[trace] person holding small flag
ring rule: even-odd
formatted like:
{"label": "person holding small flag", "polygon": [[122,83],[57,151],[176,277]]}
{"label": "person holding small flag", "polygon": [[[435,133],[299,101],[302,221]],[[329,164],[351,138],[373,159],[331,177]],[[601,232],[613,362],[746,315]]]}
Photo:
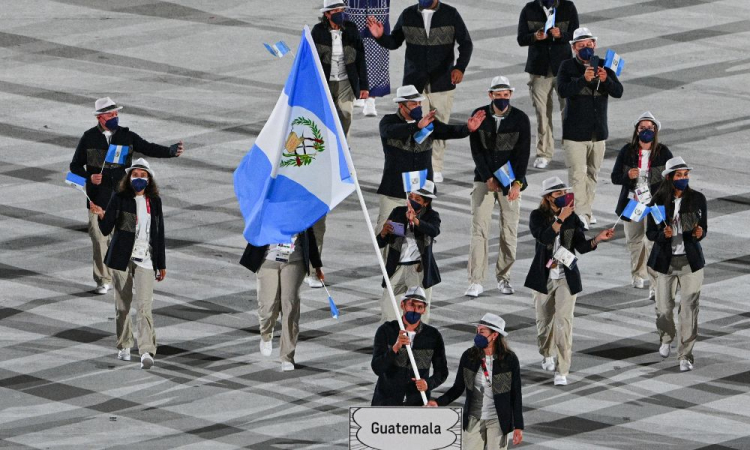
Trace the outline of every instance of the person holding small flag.
{"label": "person holding small flag", "polygon": [[489,248],[488,243],[491,232],[491,220],[495,202],[500,205],[500,233],[498,258],[495,267],[495,275],[500,292],[507,295],[515,293],[510,281],[510,270],[516,259],[517,231],[520,218],[521,191],[526,188],[526,173],[530,152],[530,120],[524,112],[510,104],[514,90],[505,76],[496,76],[492,81],[488,90],[490,104],[476,109],[475,113],[481,112],[495,120],[484,120],[478,130],[470,136],[471,153],[475,164],[474,184],[471,196],[472,221],[468,271],[469,286],[464,295],[471,297],[478,297],[484,290],[482,285],[487,269]]}
{"label": "person holding small flag", "polygon": [[[431,391],[444,383],[448,375],[448,370],[443,337],[437,329],[423,322],[422,317],[426,310],[427,304],[425,291],[417,285],[409,288],[401,299],[402,318],[405,329],[401,330],[397,319],[380,324],[375,334],[371,367],[378,378],[372,400],[372,406],[423,406],[421,392],[425,393],[429,400]],[[405,346],[411,347],[420,377],[416,380]]]}
{"label": "person holding small flag", "polygon": [[679,287],[681,301],[678,309],[680,338],[677,349],[680,371],[691,371],[694,366],[693,348],[697,339],[699,302],[704,275],[705,261],[701,244],[707,233],[707,205],[705,196],[689,186],[691,169],[680,156],[668,160],[662,174],[664,178],[653,199],[653,204],[665,214],[649,214],[646,235],[654,244],[647,265],[658,273],[656,289],[656,325],[661,341],[659,353],[665,359],[671,354],[671,345],[676,335],[674,315],[675,297]]}
{"label": "person holding small flag", "polygon": [[505,322],[501,317],[487,312],[478,323],[474,324],[476,328],[473,345],[462,354],[454,384],[444,395],[429,401],[428,406],[447,406],[464,394],[462,446],[468,450],[507,449],[511,432],[513,445],[518,445],[522,442],[524,425],[522,405],[522,395],[519,359],[509,347],[506,339]]}
{"label": "person holding small flag", "polygon": [[101,208],[106,208],[115,189],[125,175],[125,169],[131,165],[133,154],[137,152],[150,157],[160,158],[179,157],[184,150],[182,141],[167,147],[148,142],[127,128],[119,126],[119,118],[118,111],[123,108],[107,97],[96,100],[94,113],[98,124],[84,133],[79,142],[69,167],[72,173],[86,179],[87,207],[89,211],[89,224],[88,231],[93,245],[93,277],[97,285],[95,292],[99,294],[106,294],[111,287],[112,275],[104,263],[104,259],[108,244],[108,239],[100,233],[95,214],[90,209],[92,203]]}
{"label": "person holding small flag", "polygon": [[[385,248],[386,268],[395,296],[402,295],[409,287],[419,286],[425,290],[425,309],[421,320],[425,323],[429,322],[432,287],[441,281],[439,271],[433,255],[432,243],[440,232],[440,216],[432,207],[432,201],[436,198],[434,182],[426,180],[423,187],[410,193],[407,206],[400,206],[393,209],[377,238],[380,248]],[[386,287],[381,298],[381,322],[396,320],[389,294]]]}
{"label": "person holding small flag", "polygon": [[576,252],[583,254],[597,249],[599,243],[611,239],[614,235],[614,229],[605,229],[592,239],[587,239],[584,233],[584,224],[575,213],[576,208],[569,188],[559,177],[552,177],[543,181],[542,199],[539,208],[531,212],[529,225],[532,236],[536,239],[535,255],[524,285],[532,290],[536,312],[537,335],[539,351],[543,357],[542,369],[555,372],[554,385],[566,385],[572,359],[573,322],[576,297],[582,290],[581,276],[577,264]]}
{"label": "person holding small flag", "polygon": [[[615,212],[618,216],[622,215],[629,201],[633,200],[646,205],[650,203],[663,178],[661,174],[667,161],[672,158],[672,153],[667,146],[659,142],[659,134],[662,124],[647,110],[634,123],[634,130],[630,142],[624,145],[618,155],[611,174],[611,180],[613,184],[622,186]],[[623,216],[626,244],[630,254],[632,287],[643,290],[647,277],[649,281],[649,299],[655,299],[656,273],[646,265],[653,245],[646,237],[646,220],[635,221]]]}

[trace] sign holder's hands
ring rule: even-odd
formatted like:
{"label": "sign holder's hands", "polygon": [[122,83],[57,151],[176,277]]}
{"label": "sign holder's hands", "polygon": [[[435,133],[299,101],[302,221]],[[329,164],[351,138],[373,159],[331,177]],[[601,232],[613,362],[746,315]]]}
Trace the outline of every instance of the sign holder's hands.
{"label": "sign holder's hands", "polygon": [[421,130],[422,129],[424,128],[435,120],[436,110],[432,110],[426,115],[418,122],[418,126]]}
{"label": "sign holder's hands", "polygon": [[640,171],[638,168],[632,168],[627,172],[629,179],[636,179],[639,177]]}
{"label": "sign holder's hands", "polygon": [[668,226],[665,226],[664,230],[663,230],[665,238],[672,238],[674,233],[672,227],[667,225]]}
{"label": "sign holder's hands", "polygon": [[493,177],[492,177],[487,180],[486,184],[490,192],[499,192],[501,189],[501,187],[497,180]]}
{"label": "sign holder's hands", "polygon": [[693,229],[692,236],[696,238],[697,239],[701,239],[703,235],[703,228],[699,225],[695,225],[697,226]]}
{"label": "sign holder's hands", "polygon": [[541,41],[547,39],[547,36],[543,29],[540,29],[534,33],[534,39],[537,41]]}
{"label": "sign holder's hands", "polygon": [[92,174],[90,178],[92,183],[95,185],[100,185],[102,181],[102,174],[101,172],[98,174]]}
{"label": "sign holder's hands", "polygon": [[523,430],[519,429],[515,429],[513,432],[513,445],[518,445],[522,442],[523,438]]}
{"label": "sign holder's hands", "polygon": [[157,282],[159,282],[164,280],[166,276],[166,269],[159,269],[157,274],[155,278]]}
{"label": "sign holder's hands", "polygon": [[597,70],[597,76],[599,80],[599,82],[606,82],[608,75],[605,69],[601,67],[598,67]]}
{"label": "sign holder's hands", "polygon": [[96,205],[92,202],[89,202],[90,211],[95,214],[97,215],[100,220],[104,218],[105,212],[102,208]]}
{"label": "sign holder's hands", "polygon": [[377,39],[383,36],[384,32],[384,28],[383,24],[378,21],[374,16],[368,16],[366,24],[373,38]]}
{"label": "sign holder's hands", "polygon": [[396,342],[392,347],[392,349],[394,353],[398,353],[401,348],[405,346],[409,346],[410,344],[410,340],[408,335],[406,331],[405,330],[401,330],[400,329],[398,338]]}
{"label": "sign holder's hands", "polygon": [[521,191],[521,185],[515,182],[513,182],[509,191],[508,196],[508,200],[511,202],[516,200],[519,198]]}
{"label": "sign holder's hands", "polygon": [[584,79],[588,82],[590,83],[595,78],[595,74],[594,70],[591,66],[587,66],[585,71],[584,74]]}
{"label": "sign holder's hands", "polygon": [[322,268],[316,268],[315,271],[317,278],[322,282],[324,282],[325,278],[324,272],[323,272]]}
{"label": "sign holder's hands", "polygon": [[361,90],[359,94],[359,98],[361,99],[365,99],[369,98],[369,91],[365,90]]}
{"label": "sign holder's hands", "polygon": [[461,83],[464,75],[462,71],[458,69],[453,69],[451,72],[451,81],[453,85],[456,85]]}
{"label": "sign holder's hands", "polygon": [[[418,391],[422,392],[426,392],[428,388],[427,383],[425,379],[420,379],[412,378],[412,381],[414,381],[416,385]],[[429,406],[429,401],[428,404]]]}
{"label": "sign holder's hands", "polygon": [[558,39],[561,37],[561,33],[559,28],[557,27],[553,27],[548,30],[552,36],[553,38]]}
{"label": "sign holder's hands", "polygon": [[468,126],[470,132],[473,132],[477,130],[486,117],[486,113],[484,110],[480,110],[468,119],[467,124],[467,128]]}
{"label": "sign holder's hands", "polygon": [[385,238],[388,234],[392,234],[394,230],[393,226],[391,221],[389,219],[384,225],[380,233],[381,238]]}
{"label": "sign holder's hands", "polygon": [[437,407],[439,406],[435,400],[429,400],[427,405],[423,406],[426,407]]}

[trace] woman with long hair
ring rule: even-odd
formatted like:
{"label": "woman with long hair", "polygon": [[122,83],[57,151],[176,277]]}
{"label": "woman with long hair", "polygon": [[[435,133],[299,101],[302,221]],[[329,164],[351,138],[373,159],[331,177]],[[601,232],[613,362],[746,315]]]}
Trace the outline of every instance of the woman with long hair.
{"label": "woman with long hair", "polygon": [[488,450],[507,449],[510,433],[513,433],[513,445],[519,445],[523,438],[524,424],[522,410],[522,399],[519,361],[515,353],[511,351],[506,340],[505,321],[495,314],[487,313],[477,325],[473,345],[462,354],[454,385],[441,397],[429,401],[428,406],[447,406],[465,393],[465,401],[463,409],[463,447],[470,450]]}
{"label": "woman with long hair", "polygon": [[100,206],[92,205],[92,212],[98,215],[100,231],[106,236],[115,230],[104,263],[112,270],[115,290],[116,324],[118,359],[127,361],[131,359],[130,351],[134,343],[129,312],[135,294],[135,303],[138,319],[136,334],[141,360],[141,368],[148,369],[152,367],[156,350],[156,339],[152,315],[153,293],[154,280],[161,281],[166,277],[164,224],[161,200],[153,172],[145,159],[141,158],[134,162],[118,185],[117,193],[113,195],[105,212]]}
{"label": "woman with long hair", "polygon": [[[663,178],[661,174],[665,167],[666,161],[673,157],[666,145],[659,142],[659,134],[662,124],[649,112],[644,112],[634,123],[634,129],[631,141],[623,146],[619,153],[612,170],[611,177],[613,184],[622,186],[616,210],[616,215],[620,216],[631,198],[643,204],[649,204]],[[649,299],[655,299],[656,273],[646,266],[653,243],[646,238],[646,221],[635,222],[623,217],[626,244],[630,254],[632,284],[633,288],[644,289],[646,277],[649,279]]]}

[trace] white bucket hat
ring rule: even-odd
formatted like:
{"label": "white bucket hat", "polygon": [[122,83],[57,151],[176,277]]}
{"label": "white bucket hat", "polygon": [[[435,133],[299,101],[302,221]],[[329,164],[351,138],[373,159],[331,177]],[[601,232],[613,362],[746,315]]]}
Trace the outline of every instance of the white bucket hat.
{"label": "white bucket hat", "polygon": [[490,313],[486,313],[479,322],[473,325],[479,326],[481,325],[499,333],[503,336],[507,336],[508,334],[505,330],[505,321],[499,316],[495,314]]}
{"label": "white bucket hat", "polygon": [[426,98],[420,93],[417,90],[413,85],[406,85],[398,88],[396,94],[396,96],[393,100],[394,103],[397,103],[411,101],[422,101]]}
{"label": "white bucket hat", "polygon": [[559,177],[551,177],[543,181],[542,186],[543,191],[540,196],[544,196],[552,192],[563,190],[563,191],[572,189],[564,183]]}
{"label": "white bucket hat", "polygon": [[488,92],[494,92],[507,90],[513,92],[515,89],[511,87],[508,78],[504,76],[497,76],[492,79]]}
{"label": "white bucket hat", "polygon": [[341,8],[347,9],[348,7],[344,1],[340,0],[324,0],[324,6],[320,10],[321,13]]}
{"label": "white bucket hat", "polygon": [[570,45],[573,45],[574,43],[579,41],[591,39],[595,41],[597,40],[597,37],[593,36],[591,32],[588,28],[584,27],[580,27],[574,31],[573,40],[569,41]]}
{"label": "white bucket hat", "polygon": [[434,199],[436,198],[435,191],[435,186],[434,182],[430,180],[426,180],[423,187],[415,191],[415,193],[423,197]]}
{"label": "white bucket hat", "polygon": [[647,111],[642,114],[641,115],[633,124],[636,128],[641,121],[646,120],[650,121],[655,124],[656,127],[658,131],[661,131],[661,124],[653,115],[650,111]]}
{"label": "white bucket hat", "polygon": [[410,287],[402,297],[401,300],[402,301],[410,299],[418,300],[427,303],[426,296],[424,289],[418,286],[413,286],[415,287]]}
{"label": "white bucket hat", "polygon": [[683,158],[678,156],[672,158],[667,161],[665,170],[662,171],[662,176],[665,177],[670,173],[674,172],[678,170],[692,170],[692,168],[687,165],[683,159]]}
{"label": "white bucket hat", "polygon": [[129,176],[130,172],[134,169],[141,169],[146,171],[150,174],[152,178],[156,178],[155,177],[154,173],[150,167],[149,163],[143,158],[140,158],[135,161],[132,164],[129,168],[125,169],[126,175]]}
{"label": "white bucket hat", "polygon": [[95,109],[94,114],[98,115],[120,110],[123,108],[117,105],[112,99],[108,97],[104,97],[96,100],[95,103]]}

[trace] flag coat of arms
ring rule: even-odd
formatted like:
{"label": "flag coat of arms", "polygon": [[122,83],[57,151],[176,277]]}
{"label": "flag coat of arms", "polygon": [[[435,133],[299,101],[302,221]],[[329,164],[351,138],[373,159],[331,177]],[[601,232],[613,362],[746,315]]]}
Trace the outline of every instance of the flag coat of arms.
{"label": "flag coat of arms", "polygon": [[281,94],[270,116],[249,152],[245,155],[234,173],[234,188],[245,223],[244,238],[254,246],[291,242],[292,236],[310,227],[354,191],[355,187],[346,161],[350,159],[346,138],[336,112],[310,32],[306,25],[291,71]]}
{"label": "flag coat of arms", "polygon": [[625,62],[617,53],[610,49],[608,49],[605,58],[605,62],[604,66],[612,70],[618,78],[621,75]]}
{"label": "flag coat of arms", "polygon": [[404,187],[404,192],[409,193],[421,189],[424,185],[427,179],[427,169],[423,169],[425,170],[410,172],[402,172],[402,179]]}
{"label": "flag coat of arms", "polygon": [[515,175],[509,160],[508,162],[498,169],[494,174],[498,179],[504,187],[509,187],[515,180]]}
{"label": "flag coat of arms", "polygon": [[85,193],[85,189],[86,179],[83,177],[75,174],[71,172],[68,172],[65,181],[66,184]]}
{"label": "flag coat of arms", "polygon": [[632,199],[631,198],[629,202],[622,212],[621,216],[635,222],[640,222],[650,209],[647,205],[638,202]]}
{"label": "flag coat of arms", "polygon": [[130,152],[129,146],[116,145],[110,144],[107,153],[105,157],[105,162],[115,164],[124,165]]}

